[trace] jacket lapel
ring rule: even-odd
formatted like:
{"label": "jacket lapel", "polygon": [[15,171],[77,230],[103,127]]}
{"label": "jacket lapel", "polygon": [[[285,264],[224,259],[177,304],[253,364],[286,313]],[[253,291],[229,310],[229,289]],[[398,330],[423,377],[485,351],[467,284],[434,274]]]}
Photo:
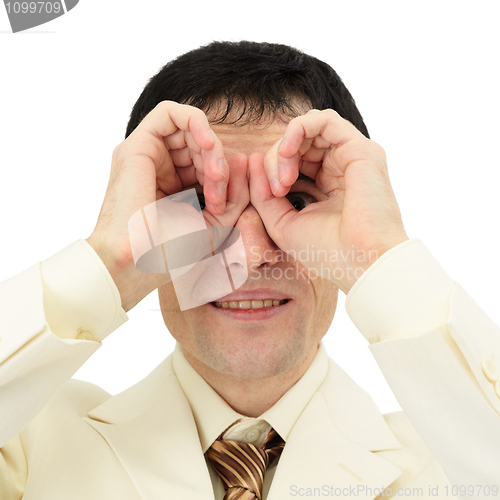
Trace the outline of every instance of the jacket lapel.
{"label": "jacket lapel", "polygon": [[385,422],[383,417],[369,395],[349,378],[337,364],[330,360],[329,371],[325,380],[313,397],[290,433],[278,465],[267,500],[277,500],[291,496],[350,496],[372,500],[401,475],[402,471],[373,452],[401,449],[401,446]]}
{"label": "jacket lapel", "polygon": [[85,421],[99,432],[111,447],[123,465],[143,500],[152,500],[157,498],[190,500],[213,499],[213,489],[191,410],[172,370],[172,356],[169,356],[146,378],[123,392],[112,397],[89,412]]}
{"label": "jacket lapel", "polygon": [[[278,500],[292,496],[307,496],[310,487],[310,496],[341,494],[372,500],[401,475],[401,470],[379,456],[375,452],[401,449],[401,445],[391,431],[370,396],[362,389],[331,359],[328,374],[292,429],[281,457],[268,496],[268,500]],[[213,499],[213,489],[191,410],[173,372],[171,355],[143,380],[125,391],[112,397],[89,412],[85,421],[99,432],[115,452],[143,500],[179,498],[186,500]]]}

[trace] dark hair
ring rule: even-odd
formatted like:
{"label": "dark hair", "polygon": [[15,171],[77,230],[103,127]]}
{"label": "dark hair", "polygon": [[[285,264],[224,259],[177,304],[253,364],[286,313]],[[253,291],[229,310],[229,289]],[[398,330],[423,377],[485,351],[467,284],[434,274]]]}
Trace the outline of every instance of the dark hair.
{"label": "dark hair", "polygon": [[211,123],[220,123],[226,120],[232,110],[241,111],[235,120],[227,123],[246,123],[266,117],[273,117],[279,113],[291,118],[301,113],[293,101],[305,100],[312,109],[333,109],[350,122],[368,138],[367,129],[351,95],[335,71],[327,64],[294,48],[280,44],[241,41],[237,42],[214,42],[185,54],[168,63],[149,81],[134,106],[126,130],[126,138],[137,127],[142,119],[161,101],[169,100],[198,107],[206,113],[213,111],[216,117]]}

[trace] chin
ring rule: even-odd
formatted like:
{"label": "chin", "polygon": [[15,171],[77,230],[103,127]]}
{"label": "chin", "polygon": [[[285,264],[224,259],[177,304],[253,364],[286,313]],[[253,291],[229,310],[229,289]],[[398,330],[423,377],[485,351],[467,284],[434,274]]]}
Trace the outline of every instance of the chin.
{"label": "chin", "polygon": [[200,351],[198,359],[214,370],[226,376],[243,379],[259,379],[273,377],[292,369],[299,364],[305,355],[306,343],[304,338],[272,339],[273,332],[268,332],[267,337],[239,339],[225,340],[216,346],[211,343],[205,344]]}

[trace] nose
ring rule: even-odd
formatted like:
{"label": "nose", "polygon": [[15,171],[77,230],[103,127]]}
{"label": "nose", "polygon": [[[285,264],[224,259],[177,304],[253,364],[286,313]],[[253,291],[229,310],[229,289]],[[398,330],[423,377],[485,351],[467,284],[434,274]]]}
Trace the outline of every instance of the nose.
{"label": "nose", "polygon": [[269,236],[257,210],[250,203],[242,212],[235,226],[241,234],[243,245],[231,247],[226,251],[227,264],[230,271],[247,266],[248,273],[250,280],[259,268],[271,267],[282,259],[281,251]]}

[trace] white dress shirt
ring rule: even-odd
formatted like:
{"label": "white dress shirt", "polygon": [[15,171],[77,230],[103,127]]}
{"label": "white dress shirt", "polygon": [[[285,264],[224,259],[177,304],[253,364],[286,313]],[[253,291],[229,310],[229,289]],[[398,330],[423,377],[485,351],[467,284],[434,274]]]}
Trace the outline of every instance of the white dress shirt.
{"label": "white dress shirt", "polygon": [[[173,368],[182,389],[191,407],[198,431],[203,452],[207,451],[216,439],[224,432],[223,439],[233,439],[261,446],[270,430],[274,428],[286,442],[289,434],[298,418],[326,376],[328,368],[328,357],[323,344],[321,342],[316,356],[308,369],[299,381],[285,393],[279,401],[258,418],[248,418],[234,411],[193,368],[186,359],[179,344],[176,345],[173,361]],[[214,495],[217,500],[222,499],[225,491],[223,483],[207,459],[207,461],[214,490]],[[279,459],[275,459],[270,465],[264,477],[263,495],[266,500]]]}

